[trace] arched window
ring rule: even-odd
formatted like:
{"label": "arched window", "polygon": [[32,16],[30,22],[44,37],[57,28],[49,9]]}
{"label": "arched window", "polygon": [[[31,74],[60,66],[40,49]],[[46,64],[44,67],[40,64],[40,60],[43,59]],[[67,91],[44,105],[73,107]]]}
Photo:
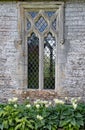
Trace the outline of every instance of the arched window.
{"label": "arched window", "polygon": [[64,4],[61,2],[33,2],[27,3],[29,2],[24,2],[21,6],[21,11],[22,19],[21,17],[22,33],[22,39],[23,46],[22,44],[23,52],[24,54],[25,52],[24,64],[25,62],[24,73],[24,77],[27,81],[27,85],[26,86],[31,89],[56,89],[57,85],[57,57],[58,43],[59,45],[62,41],[63,43],[63,10]]}

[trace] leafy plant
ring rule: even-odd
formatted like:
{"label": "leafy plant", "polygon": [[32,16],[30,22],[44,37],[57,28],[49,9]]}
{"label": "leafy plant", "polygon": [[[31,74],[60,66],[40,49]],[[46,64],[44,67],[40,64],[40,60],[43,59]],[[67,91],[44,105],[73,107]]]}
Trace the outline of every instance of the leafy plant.
{"label": "leafy plant", "polygon": [[70,104],[68,104],[62,101],[63,100],[55,99],[53,102],[41,100],[37,100],[33,103],[32,104],[28,98],[23,104],[18,104],[17,102],[17,98],[13,98],[12,100],[11,98],[7,104],[0,104],[0,130],[58,130],[58,128],[60,128],[66,130],[76,130],[85,129],[85,104],[81,103],[78,104],[77,100],[73,99],[72,99]]}
{"label": "leafy plant", "polygon": [[78,112],[76,108],[76,110],[71,107],[73,106],[68,106],[66,110],[62,113],[61,117],[60,126],[64,128],[66,130],[79,130],[81,126],[85,125],[84,124],[82,115],[79,111]]}

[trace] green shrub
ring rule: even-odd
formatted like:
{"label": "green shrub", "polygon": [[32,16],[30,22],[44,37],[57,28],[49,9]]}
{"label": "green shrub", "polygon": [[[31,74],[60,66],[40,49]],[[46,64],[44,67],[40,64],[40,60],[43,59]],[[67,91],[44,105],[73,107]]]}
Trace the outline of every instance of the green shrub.
{"label": "green shrub", "polygon": [[85,104],[82,103],[80,104],[79,105],[76,99],[72,99],[70,104],[67,104],[62,101],[63,100],[56,99],[55,98],[53,102],[38,100],[31,104],[29,99],[28,99],[24,102],[26,103],[20,104],[17,103],[17,98],[12,98],[14,99],[9,99],[8,103],[3,105],[4,104],[0,104],[0,130],[58,130],[58,128],[61,128],[65,130],[78,130],[83,129],[85,130]]}

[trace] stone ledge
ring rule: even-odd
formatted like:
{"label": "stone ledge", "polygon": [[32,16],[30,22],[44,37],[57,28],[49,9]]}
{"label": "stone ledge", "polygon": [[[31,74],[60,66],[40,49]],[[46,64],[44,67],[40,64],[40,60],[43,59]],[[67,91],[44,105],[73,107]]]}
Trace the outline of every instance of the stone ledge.
{"label": "stone ledge", "polygon": [[53,90],[26,90],[28,91],[23,91],[21,95],[24,100],[25,98],[29,97],[33,100],[38,99],[53,100],[55,98],[59,98],[59,97],[57,93],[58,92],[56,92]]}

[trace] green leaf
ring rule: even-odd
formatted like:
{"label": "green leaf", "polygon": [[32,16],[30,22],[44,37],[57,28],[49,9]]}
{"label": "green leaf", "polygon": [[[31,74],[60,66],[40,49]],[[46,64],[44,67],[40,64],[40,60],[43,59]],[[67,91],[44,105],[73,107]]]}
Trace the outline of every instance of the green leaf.
{"label": "green leaf", "polygon": [[12,126],[14,124],[12,119],[7,120],[9,121],[9,125]]}
{"label": "green leaf", "polygon": [[2,109],[0,112],[0,117],[3,115],[4,111]]}
{"label": "green leaf", "polygon": [[3,124],[0,124],[0,129],[3,130]]}
{"label": "green leaf", "polygon": [[77,113],[76,117],[78,118],[82,118],[82,115],[79,113]]}
{"label": "green leaf", "polygon": [[76,126],[76,122],[74,117],[73,120],[71,122],[72,125],[75,126]]}
{"label": "green leaf", "polygon": [[10,130],[14,130],[14,128],[12,127],[10,128],[8,129]]}
{"label": "green leaf", "polygon": [[5,120],[3,122],[3,127],[8,129],[9,125],[8,126],[8,122],[9,121]]}
{"label": "green leaf", "polygon": [[82,121],[81,119],[77,121],[77,124],[80,126],[84,126],[84,124],[83,119]]}
{"label": "green leaf", "polygon": [[15,130],[21,129],[22,124],[21,123],[19,124],[15,127]]}

